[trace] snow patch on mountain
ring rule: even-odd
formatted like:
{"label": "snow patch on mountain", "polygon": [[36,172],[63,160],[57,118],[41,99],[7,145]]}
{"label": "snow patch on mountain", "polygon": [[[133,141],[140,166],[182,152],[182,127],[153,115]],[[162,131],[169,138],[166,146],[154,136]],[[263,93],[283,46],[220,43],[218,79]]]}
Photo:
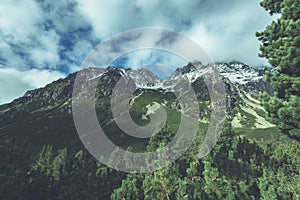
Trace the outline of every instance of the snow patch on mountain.
{"label": "snow patch on mountain", "polygon": [[131,79],[135,84],[137,88],[148,89],[157,89],[161,88],[164,89],[171,90],[179,83],[183,81],[187,81],[192,84],[198,78],[210,73],[210,71],[214,69],[218,71],[221,76],[227,78],[231,83],[240,88],[245,90],[257,92],[260,91],[266,91],[272,93],[272,89],[270,85],[263,80],[263,75],[265,71],[270,69],[262,68],[260,69],[252,67],[240,62],[220,63],[204,65],[199,61],[195,61],[190,63],[182,68],[178,68],[167,80],[162,80],[158,78],[155,74],[148,70],[143,68],[135,69],[137,70],[110,67],[98,69],[91,69],[89,76],[87,80],[91,80],[96,78],[100,78],[107,73],[112,72],[122,76],[127,80]]}

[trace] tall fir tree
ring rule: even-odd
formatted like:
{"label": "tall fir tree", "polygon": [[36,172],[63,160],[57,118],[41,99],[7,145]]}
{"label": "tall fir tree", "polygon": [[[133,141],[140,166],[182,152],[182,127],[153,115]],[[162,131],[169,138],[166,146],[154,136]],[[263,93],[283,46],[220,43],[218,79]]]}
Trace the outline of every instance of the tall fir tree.
{"label": "tall fir tree", "polygon": [[270,82],[273,86],[276,93],[271,97],[266,94],[262,95],[262,103],[268,113],[270,120],[278,125],[283,132],[299,140],[300,136],[300,54],[300,0],[280,0],[276,1],[272,0],[263,0],[261,4],[271,15],[280,13],[280,17],[275,21],[268,25],[264,31],[256,33],[256,35],[261,42],[260,49],[261,53],[258,56],[267,58],[270,64],[276,69],[274,73],[266,73],[266,80]]}

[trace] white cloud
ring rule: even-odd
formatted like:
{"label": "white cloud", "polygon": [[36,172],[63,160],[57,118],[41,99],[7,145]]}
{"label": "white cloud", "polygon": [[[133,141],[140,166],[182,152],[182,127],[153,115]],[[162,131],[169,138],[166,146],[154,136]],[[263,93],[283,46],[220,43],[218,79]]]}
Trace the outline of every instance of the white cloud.
{"label": "white cloud", "polygon": [[[23,93],[24,89],[37,87],[22,79],[18,80],[14,78],[16,84],[3,77],[4,69],[14,68],[18,77],[25,77],[26,72],[33,68],[41,69],[38,72],[49,69],[65,72],[73,72],[78,69],[81,62],[98,41],[106,39],[114,34],[133,28],[148,27],[160,27],[178,31],[190,37],[200,44],[214,61],[239,60],[251,65],[267,64],[266,60],[258,57],[259,42],[255,36],[256,31],[263,30],[266,25],[276,18],[276,16],[270,17],[268,13],[261,8],[259,4],[260,0],[228,0],[224,1],[214,0],[136,0],[132,1],[118,0],[103,1],[99,0],[73,0],[61,1],[45,0],[41,1],[31,0],[1,0],[0,7],[0,67],[3,68],[0,75],[2,83],[5,79],[7,85],[11,84],[13,88],[20,87],[19,94]],[[158,60],[164,64],[168,63],[173,67],[178,67],[181,62],[169,56],[152,53],[147,52],[130,56],[131,60],[127,63],[134,65],[144,64]],[[1,99],[11,99],[11,94],[16,92],[6,90],[6,96],[2,85],[1,94]],[[150,35],[137,41],[150,43],[158,40]],[[180,48],[187,48],[179,41],[175,44]],[[111,51],[108,47],[107,52],[103,52],[103,58]],[[130,45],[124,48],[130,49]],[[10,72],[10,78],[14,76]]]}
{"label": "white cloud", "polygon": [[89,52],[91,51],[93,47],[91,43],[89,41],[85,40],[80,40],[76,42],[72,50],[66,53],[70,60],[71,60],[76,63],[77,61],[82,62],[88,53]]}
{"label": "white cloud", "polygon": [[42,87],[51,82],[60,78],[66,77],[65,75],[58,71],[54,71],[44,70],[33,69],[26,71],[21,71],[11,68],[0,68],[0,104],[7,103],[18,97],[23,96],[26,91],[37,88]]}
{"label": "white cloud", "polygon": [[255,32],[264,29],[264,27],[278,16],[271,17],[259,4],[260,0],[251,1],[245,0],[220,1],[216,0],[192,0],[188,1],[180,0],[156,0],[150,1],[142,0],[130,1],[114,0],[107,2],[91,0],[80,0],[80,5],[79,9],[89,20],[95,30],[95,34],[104,39],[114,34],[131,28],[146,27],[152,26],[172,29],[177,30],[189,36],[201,45],[211,57],[215,61],[220,61],[239,60],[251,65],[267,64],[267,61],[258,57],[259,47],[260,43],[255,36]]}
{"label": "white cloud", "polygon": [[13,66],[14,67],[18,67],[21,62],[23,66],[26,66],[26,59],[16,53],[16,49],[21,47],[22,45],[30,43],[28,37],[33,33],[37,31],[35,25],[38,21],[40,14],[41,14],[37,4],[34,0],[22,1],[21,0],[15,1],[3,0],[0,4],[0,44],[1,48],[0,57],[5,58],[5,65]]}
{"label": "white cloud", "polygon": [[[261,30],[275,17],[270,17],[268,13],[259,6],[259,0],[252,1],[242,0],[223,1],[213,0],[192,0],[188,1],[182,0],[154,0],[150,1],[144,0],[127,1],[121,0],[102,1],[98,0],[73,0],[54,2],[50,0],[41,1],[27,0],[20,0],[16,1],[2,0],[0,7],[0,35],[4,38],[0,40],[0,46],[4,47],[0,57],[4,58],[7,66],[24,69],[29,65],[40,68],[55,68],[62,64],[73,66],[81,62],[93,46],[92,40],[104,39],[116,33],[133,28],[153,26],[178,30],[191,37],[204,47],[215,61],[235,59],[252,64],[267,63],[257,56],[259,43],[254,35],[256,30]],[[80,33],[75,36],[71,33],[79,28],[92,26],[93,34],[80,39]],[[68,40],[65,44],[60,42],[63,37]],[[29,55],[19,55],[20,51]],[[65,57],[61,60],[61,50]]]}
{"label": "white cloud", "polygon": [[241,3],[237,3],[233,8],[225,12],[225,11],[215,15],[209,18],[205,21],[199,23],[186,32],[188,35],[204,48],[214,61],[223,61],[238,60],[250,65],[268,65],[267,59],[258,58],[259,46],[260,43],[255,36],[255,32],[263,30],[267,24],[276,19],[278,16],[270,17],[268,13],[261,8],[258,1],[241,1]]}
{"label": "white cloud", "polygon": [[58,46],[59,40],[59,36],[53,31],[49,31],[39,37],[39,42],[40,44],[29,51],[31,58],[35,63],[35,67],[40,68],[42,68],[46,66],[49,68],[56,68],[56,65],[60,60],[58,53],[59,49],[59,44]]}
{"label": "white cloud", "polygon": [[37,4],[35,1],[31,0],[25,1],[19,0],[15,1],[7,0],[2,0],[0,6],[0,25],[1,29],[5,36],[6,35],[11,35],[11,34],[15,35],[14,39],[19,41],[26,40],[26,37],[32,33],[35,29],[35,25],[37,22],[41,14]]}
{"label": "white cloud", "polygon": [[[127,66],[133,69],[145,67],[151,67],[151,64],[158,64],[163,65],[174,70],[177,68],[184,66],[188,61],[187,61],[176,55],[171,52],[161,51],[163,50],[156,50],[144,49],[142,50],[134,51],[124,55],[124,56],[128,58],[128,62],[125,62]],[[155,72],[159,72],[157,68]],[[135,59],[138,58],[140,59]]]}
{"label": "white cloud", "polygon": [[[3,0],[0,4],[0,45],[2,51],[0,53],[0,65],[12,67],[18,69],[27,70],[31,68],[48,69],[52,69],[61,70],[57,68],[63,64],[67,65],[72,63],[67,63],[73,61],[78,63],[80,58],[87,54],[90,48],[85,47],[80,51],[81,55],[78,55],[79,50],[72,47],[81,41],[92,47],[91,41],[98,38],[93,38],[88,34],[91,30],[91,26],[80,12],[78,12],[76,0],[72,0],[55,2],[51,0],[38,1],[30,0],[19,0],[15,1]],[[76,60],[72,58],[80,57]],[[63,58],[60,57],[63,53]]]}

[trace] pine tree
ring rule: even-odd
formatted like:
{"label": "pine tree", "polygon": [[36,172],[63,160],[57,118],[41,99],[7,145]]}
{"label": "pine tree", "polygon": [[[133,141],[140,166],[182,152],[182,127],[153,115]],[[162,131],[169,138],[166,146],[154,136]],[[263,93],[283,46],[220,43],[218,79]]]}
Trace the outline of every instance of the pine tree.
{"label": "pine tree", "polygon": [[164,199],[168,200],[176,198],[174,196],[178,183],[178,168],[173,164],[169,166],[156,171],[155,172],[146,174],[143,183],[142,187],[144,191],[144,198],[145,200],[150,199],[148,200],[157,199]]}
{"label": "pine tree", "polygon": [[52,167],[53,169],[52,174],[54,178],[54,179],[58,181],[59,180],[61,175],[64,173],[66,161],[67,152],[67,148],[63,148],[65,149],[62,149],[58,155],[54,158],[53,163],[53,167]]}
{"label": "pine tree", "polygon": [[111,196],[111,199],[114,200],[126,199],[127,200],[135,200],[139,199],[140,193],[140,191],[138,187],[138,181],[135,175],[129,174],[126,179],[123,180],[122,183],[121,187],[115,189]]}
{"label": "pine tree", "polygon": [[273,97],[268,96],[266,93],[262,95],[262,103],[268,113],[270,120],[278,125],[283,132],[299,140],[300,136],[300,54],[300,0],[281,0],[277,1],[271,0],[265,0],[260,3],[271,14],[281,13],[280,18],[273,22],[262,32],[256,33],[257,37],[262,43],[260,46],[260,52],[259,56],[267,58],[269,62],[276,70],[276,72],[266,74],[266,80],[270,82],[274,87],[275,93]]}
{"label": "pine tree", "polygon": [[220,180],[218,169],[213,167],[209,161],[204,161],[204,169],[203,173],[204,179],[204,190],[207,196],[206,198],[211,199],[216,199],[219,197],[220,197],[217,184],[215,182]]}
{"label": "pine tree", "polygon": [[55,189],[54,190],[56,181],[53,176],[53,165],[54,155],[52,146],[48,145],[42,147],[41,151],[40,151],[36,160],[33,164],[28,174],[29,174],[28,189],[27,188],[28,197],[25,198],[34,199],[47,199],[52,196],[53,196]]}
{"label": "pine tree", "polygon": [[[205,198],[205,194],[203,188],[204,182],[202,174],[203,173],[204,165],[201,160],[196,160],[198,161],[192,161],[190,164],[189,168],[187,168],[186,172],[186,176],[184,180],[185,184],[185,189],[186,189],[185,193],[179,191],[178,189],[178,194],[177,196],[184,194],[189,198],[187,199],[203,199]],[[177,198],[180,199],[182,198]]]}
{"label": "pine tree", "polygon": [[260,198],[264,200],[273,200],[278,199],[274,186],[274,181],[275,177],[274,173],[265,169],[262,177],[258,179],[259,184],[258,184],[260,192]]}
{"label": "pine tree", "polygon": [[27,173],[30,169],[30,166],[33,159],[30,153],[26,148],[25,145],[22,147],[17,146],[15,143],[15,139],[11,139],[13,140],[6,145],[0,145],[0,199],[20,199],[24,198],[24,194],[26,193],[26,189],[28,185],[27,177]]}

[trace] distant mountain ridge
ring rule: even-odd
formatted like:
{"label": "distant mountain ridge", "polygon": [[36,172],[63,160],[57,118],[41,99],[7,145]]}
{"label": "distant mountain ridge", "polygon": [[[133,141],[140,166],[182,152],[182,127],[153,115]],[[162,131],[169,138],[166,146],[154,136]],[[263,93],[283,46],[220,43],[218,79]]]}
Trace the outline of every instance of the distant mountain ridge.
{"label": "distant mountain ridge", "polygon": [[[120,67],[95,68],[83,69],[80,71],[82,75],[86,70],[90,71],[86,75],[86,80],[92,80],[97,78],[104,79],[117,79],[123,76],[128,76],[134,81],[137,88],[152,89],[156,89],[160,88],[164,89],[172,87],[174,81],[180,77],[185,76],[192,82],[202,75],[208,67],[213,67],[219,71],[220,75],[227,79],[238,88],[251,93],[266,92],[273,95],[273,88],[268,82],[264,81],[263,75],[269,68],[263,68],[259,69],[252,67],[240,62],[221,63],[217,63],[213,65],[204,65],[198,61],[197,62],[189,63],[184,67],[176,69],[174,73],[166,80],[161,80],[152,72],[146,69],[138,69],[134,70],[130,69],[124,69]],[[8,107],[20,106],[27,102],[35,101],[34,99],[41,99],[48,103],[50,103],[62,99],[70,99],[72,95],[72,90],[76,75],[79,72],[75,72],[67,77],[53,82],[44,87],[26,92],[24,96],[13,101],[13,102],[0,106],[0,114]],[[104,92],[104,96],[108,95]]]}
{"label": "distant mountain ridge", "polygon": [[[209,93],[204,82],[200,77],[213,67],[219,71],[221,76],[223,76],[227,94],[227,104],[230,108],[234,108],[237,104],[242,106],[243,93],[256,93],[259,91],[273,92],[271,86],[263,80],[263,75],[264,69],[260,70],[241,63],[219,63],[212,65],[204,65],[200,62],[189,63],[185,66],[176,70],[167,80],[161,80],[153,73],[146,69],[139,69],[135,70],[118,67],[94,68],[83,69],[70,75],[66,78],[55,81],[42,88],[29,91],[22,97],[15,100],[8,104],[0,105],[0,142],[6,141],[15,136],[22,141],[28,139],[33,146],[39,146],[50,143],[56,148],[61,148],[65,146],[71,146],[76,149],[81,143],[76,132],[72,115],[72,99],[73,87],[76,77],[79,73],[87,83],[84,87],[89,87],[89,85],[97,84],[97,88],[95,96],[98,100],[96,104],[96,109],[98,109],[100,121],[106,126],[109,121],[111,113],[109,112],[110,104],[109,100],[115,85],[121,77],[133,81],[137,89],[134,98],[144,94],[139,101],[144,102],[154,97],[171,109],[178,111],[180,107],[172,95],[172,90],[178,82],[184,79],[189,81],[194,88],[197,95],[198,100],[202,102],[203,109],[199,114],[199,119],[208,121],[209,115]],[[136,116],[144,115],[145,108],[138,108],[136,111]],[[85,90],[88,88],[80,88]],[[110,127],[111,130],[115,129]]]}

